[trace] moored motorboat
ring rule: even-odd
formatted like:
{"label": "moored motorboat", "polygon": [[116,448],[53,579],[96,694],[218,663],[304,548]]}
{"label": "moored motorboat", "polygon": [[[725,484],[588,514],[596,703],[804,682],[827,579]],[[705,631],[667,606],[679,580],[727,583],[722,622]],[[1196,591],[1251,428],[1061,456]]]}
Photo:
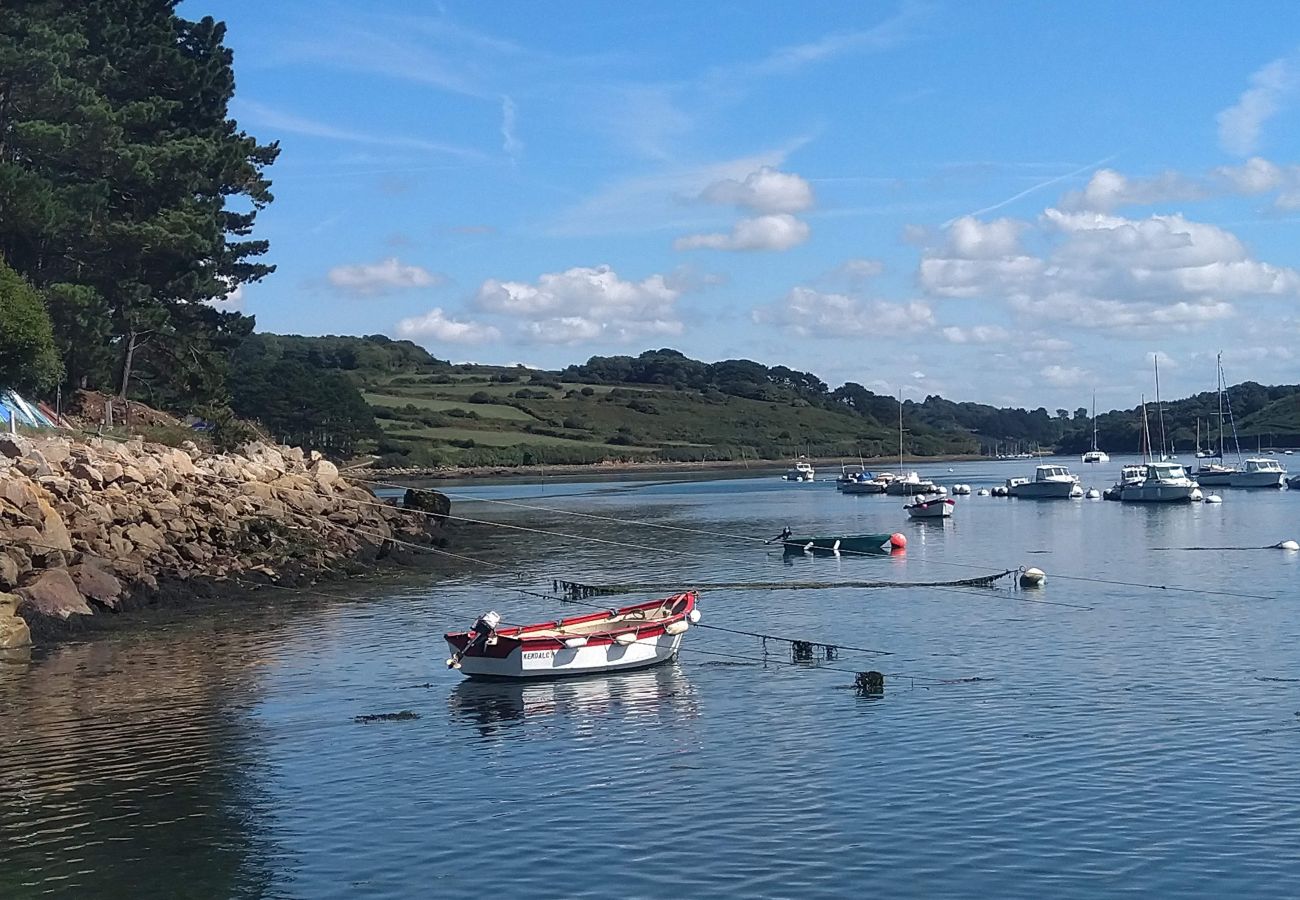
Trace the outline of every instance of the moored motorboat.
{"label": "moored motorboat", "polygon": [[888,484],[895,478],[891,473],[883,473],[879,475],[873,475],[869,472],[864,474],[856,480],[850,481],[840,486],[841,492],[845,494],[885,494]]}
{"label": "moored motorboat", "polygon": [[952,517],[956,502],[950,498],[943,497],[935,498],[927,498],[923,497],[904,507],[911,519],[938,519]]}
{"label": "moored motorboat", "polygon": [[836,479],[836,483],[837,489],[843,490],[846,485],[861,480],[865,477],[869,478],[871,474],[866,472],[864,466],[857,464],[842,464],[840,474]]}
{"label": "moored motorboat", "polygon": [[1053,498],[1069,498],[1080,487],[1078,477],[1071,474],[1065,466],[1055,465],[1041,465],[1036,467],[1034,480],[1022,479],[1009,480],[1007,486],[1011,496],[1022,498],[1042,499]]}
{"label": "moored motorboat", "polygon": [[801,460],[795,462],[786,472],[782,477],[786,481],[810,482],[815,480],[815,469],[809,462]]}
{"label": "moored motorboat", "polygon": [[917,472],[912,471],[894,478],[887,484],[885,492],[892,496],[916,496],[939,493],[939,488],[934,482],[920,477]]}
{"label": "moored motorboat", "polygon": [[1120,479],[1111,487],[1103,491],[1102,495],[1103,499],[1119,501],[1124,487],[1138,484],[1145,478],[1145,466],[1134,464],[1122,466]]}
{"label": "moored motorboat", "polygon": [[1255,457],[1245,459],[1243,466],[1232,474],[1227,483],[1231,488],[1280,488],[1286,483],[1287,471],[1276,459],[1268,457]]}
{"label": "moored motorboat", "polygon": [[1182,465],[1168,462],[1151,462],[1146,465],[1144,476],[1140,482],[1125,486],[1121,489],[1120,498],[1122,502],[1191,502],[1199,492],[1197,482],[1187,476]]}
{"label": "moored motorboat", "polygon": [[447,665],[470,677],[531,678],[606,672],[640,668],[666,662],[676,655],[684,633],[700,618],[696,592],[687,592],[618,609],[532,625],[501,627],[500,616],[492,611],[481,616],[468,631],[446,633],[445,639],[452,652]]}
{"label": "moored motorboat", "polygon": [[1293,490],[1300,490],[1300,473],[1287,479],[1287,486]]}

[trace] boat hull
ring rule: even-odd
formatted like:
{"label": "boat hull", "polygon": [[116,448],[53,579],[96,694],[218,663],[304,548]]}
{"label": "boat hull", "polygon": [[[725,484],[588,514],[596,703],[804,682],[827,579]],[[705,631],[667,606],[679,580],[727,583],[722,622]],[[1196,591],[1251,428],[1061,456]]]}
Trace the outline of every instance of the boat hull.
{"label": "boat hull", "polygon": [[1104,451],[1094,450],[1085,453],[1082,457],[1082,462],[1090,464],[1101,463],[1109,463],[1110,457]]}
{"label": "boat hull", "polygon": [[[516,679],[523,678],[550,678],[640,669],[668,662],[677,654],[683,635],[662,634],[654,637],[640,638],[627,646],[617,643],[576,647],[526,648],[522,645],[515,646],[505,657],[465,656],[460,659],[460,670],[463,675],[476,678]],[[447,644],[453,653],[459,648],[449,639]]]}
{"label": "boat hull", "polygon": [[1064,481],[1060,482],[1031,482],[1016,485],[1010,488],[1010,496],[1029,499],[1069,499],[1078,482],[1074,481]]}
{"label": "boat hull", "polygon": [[1237,472],[1231,476],[1227,482],[1226,486],[1237,488],[1281,488],[1285,483],[1287,475],[1283,472]]}
{"label": "boat hull", "polygon": [[949,499],[938,499],[905,507],[910,519],[942,519],[951,517],[956,503]]}
{"label": "boat hull", "polygon": [[1129,487],[1123,487],[1119,498],[1124,502],[1169,503],[1191,502],[1197,488],[1196,484],[1186,485],[1175,485],[1167,484],[1151,485],[1146,484]]}
{"label": "boat hull", "polygon": [[853,495],[863,494],[861,495],[881,494],[885,493],[886,487],[883,483],[871,481],[865,482],[850,482],[840,485],[840,489],[842,493]]}
{"label": "boat hull", "polygon": [[1233,470],[1199,470],[1194,473],[1195,480],[1203,487],[1226,487],[1231,486],[1233,477],[1240,473]]}
{"label": "boat hull", "polygon": [[918,482],[894,481],[887,486],[885,492],[892,496],[921,496],[938,493],[938,488],[933,482]]}
{"label": "boat hull", "polygon": [[892,535],[888,534],[815,537],[793,537],[783,541],[783,551],[787,554],[810,553],[820,555],[833,555],[837,553],[855,553],[888,554],[892,548]]}

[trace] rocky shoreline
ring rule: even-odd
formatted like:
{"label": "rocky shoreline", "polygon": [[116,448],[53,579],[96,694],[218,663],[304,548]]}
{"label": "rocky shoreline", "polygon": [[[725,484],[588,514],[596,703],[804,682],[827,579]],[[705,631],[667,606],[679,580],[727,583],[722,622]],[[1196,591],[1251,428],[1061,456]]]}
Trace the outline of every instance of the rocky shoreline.
{"label": "rocky shoreline", "polygon": [[33,639],[53,639],[136,607],[272,584],[292,585],[364,571],[381,559],[402,559],[423,546],[440,543],[450,501],[434,492],[409,493],[402,507],[379,500],[368,488],[352,483],[318,453],[254,443],[229,454],[206,454],[189,442],[177,448],[143,442],[0,435],[0,650],[26,647]]}

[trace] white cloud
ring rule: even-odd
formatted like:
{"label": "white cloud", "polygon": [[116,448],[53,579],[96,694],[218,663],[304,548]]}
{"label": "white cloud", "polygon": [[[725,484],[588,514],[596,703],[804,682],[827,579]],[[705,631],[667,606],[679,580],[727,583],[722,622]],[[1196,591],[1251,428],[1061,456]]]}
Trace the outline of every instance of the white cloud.
{"label": "white cloud", "polygon": [[243,309],[245,297],[244,286],[239,284],[223,297],[215,298],[207,301],[209,305],[222,312],[237,312]]}
{"label": "white cloud", "polygon": [[1151,178],[1130,178],[1112,169],[1101,169],[1094,173],[1082,192],[1069,192],[1061,201],[1061,208],[1068,210],[1088,210],[1109,212],[1121,206],[1144,205],[1171,201],[1200,199],[1207,195],[1205,188],[1196,181],[1174,171],[1167,171]]}
{"label": "white cloud", "polygon": [[412,339],[431,338],[444,343],[478,344],[499,339],[501,333],[496,327],[471,321],[461,321],[448,318],[441,308],[435,308],[422,315],[406,318],[398,322],[395,330],[399,337]]}
{"label": "white cloud", "polygon": [[361,129],[342,127],[277,110],[266,105],[245,99],[232,101],[238,116],[274,131],[347,143],[438,153],[470,160],[482,159],[482,155],[475,150],[441,142],[402,136],[385,135]]}
{"label": "white cloud", "polygon": [[835,269],[832,275],[846,278],[852,281],[864,281],[879,275],[884,271],[884,264],[881,260],[867,259],[849,259]]}
{"label": "white cloud", "polygon": [[[922,288],[934,297],[1002,299],[1035,323],[1054,320],[1088,328],[1129,331],[1160,327],[1183,330],[1234,316],[1233,299],[1300,296],[1300,272],[1253,259],[1238,237],[1217,226],[1188,220],[1180,215],[1156,215],[1136,220],[1097,212],[1068,212],[1048,208],[1036,223],[1000,223],[955,222],[943,244],[924,253],[917,275]],[[1015,238],[1028,229],[1047,247],[1040,256],[1024,252]]]}
{"label": "white cloud", "polygon": [[474,302],[480,309],[523,320],[522,330],[525,335],[549,343],[577,343],[603,338],[626,340],[652,335],[680,335],[684,329],[675,305],[682,291],[668,284],[664,276],[655,274],[639,282],[624,280],[608,266],[572,268],[564,272],[543,274],[535,284],[489,279],[480,286]]}
{"label": "white cloud", "polygon": [[1249,88],[1241,95],[1236,104],[1221,111],[1217,117],[1220,145],[1228,152],[1244,156],[1256,151],[1263,125],[1281,109],[1283,102],[1294,89],[1296,82],[1290,60],[1283,58],[1271,62],[1252,74]]}
{"label": "white cloud", "polygon": [[677,239],[673,244],[675,250],[712,249],[734,251],[785,251],[803,243],[808,239],[810,232],[809,225],[790,214],[774,214],[739,220],[730,234],[712,233],[689,235]]}
{"label": "white cloud", "polygon": [[444,280],[442,276],[415,265],[402,264],[397,257],[390,257],[377,263],[340,266],[330,269],[327,275],[329,283],[342,292],[359,296],[375,296],[401,290],[436,286]]}
{"label": "white cloud", "polygon": [[865,301],[842,293],[829,293],[798,285],[780,302],[754,310],[754,321],[788,329],[801,336],[827,338],[867,335],[913,333],[931,329],[935,323],[933,312],[927,304],[919,302],[894,304],[878,300]]}
{"label": "white cloud", "polygon": [[516,126],[517,113],[515,104],[512,98],[508,96],[502,96],[502,114],[501,131],[503,142],[503,150],[512,160],[517,162],[523,152],[524,145],[517,135]]}
{"label": "white cloud", "polygon": [[811,208],[815,202],[811,184],[796,174],[781,172],[770,166],[764,166],[746,176],[742,181],[732,178],[721,179],[710,184],[701,192],[700,199],[712,203],[737,206],[759,213],[797,213]]}
{"label": "white cloud", "polygon": [[945,339],[951,343],[962,344],[978,344],[1001,343],[1011,340],[1011,334],[1005,327],[986,325],[977,325],[964,328],[957,326],[949,326],[942,329],[942,333]]}
{"label": "white cloud", "polygon": [[1059,387],[1071,387],[1078,386],[1091,376],[1085,369],[1075,366],[1048,365],[1042,368],[1039,374],[1052,385]]}
{"label": "white cloud", "polygon": [[947,230],[950,256],[965,259],[990,259],[1016,255],[1019,250],[1019,236],[1028,224],[1024,222],[1005,218],[983,222],[968,215],[954,220]]}

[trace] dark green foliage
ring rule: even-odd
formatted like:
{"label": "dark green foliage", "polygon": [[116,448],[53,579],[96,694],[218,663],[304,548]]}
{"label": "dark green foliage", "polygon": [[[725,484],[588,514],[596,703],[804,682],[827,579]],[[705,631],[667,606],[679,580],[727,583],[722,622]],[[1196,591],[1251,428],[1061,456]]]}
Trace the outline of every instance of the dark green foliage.
{"label": "dark green foliage", "polygon": [[250,237],[257,213],[272,200],[264,172],[279,152],[242,132],[226,112],[235,87],[231,51],[224,46],[225,26],[209,18],[193,22],[175,15],[176,0],[83,0],[77,3],[32,0],[0,5],[0,251],[50,302],[57,338],[72,383],[106,389],[115,377],[121,394],[134,393],[137,367],[144,377],[139,395],[161,405],[182,406],[222,397],[227,352],[252,328],[251,320],[234,313],[217,314],[205,305],[274,270],[260,261],[268,245]]}
{"label": "dark green foliage", "polygon": [[[390,375],[394,373],[413,373],[450,365],[433,357],[424,349],[409,341],[394,341],[382,335],[356,336],[328,336],[316,337],[262,333],[253,335],[240,346],[237,356],[242,361],[271,358],[299,361],[313,368],[337,370],[360,376]],[[394,383],[436,382],[438,377],[423,378],[417,375],[404,375],[394,379]]]}
{"label": "dark green foliage", "polygon": [[344,457],[358,452],[365,443],[380,437],[374,415],[354,383],[346,376],[330,370],[314,367],[299,359],[274,357],[268,353],[246,356],[241,353],[236,356],[229,380],[232,410],[238,415],[258,421],[278,440]]}
{"label": "dark green foliage", "polygon": [[50,319],[41,298],[34,289],[0,258],[0,390],[9,388],[40,393],[47,391],[58,383],[62,370],[53,337]]}

